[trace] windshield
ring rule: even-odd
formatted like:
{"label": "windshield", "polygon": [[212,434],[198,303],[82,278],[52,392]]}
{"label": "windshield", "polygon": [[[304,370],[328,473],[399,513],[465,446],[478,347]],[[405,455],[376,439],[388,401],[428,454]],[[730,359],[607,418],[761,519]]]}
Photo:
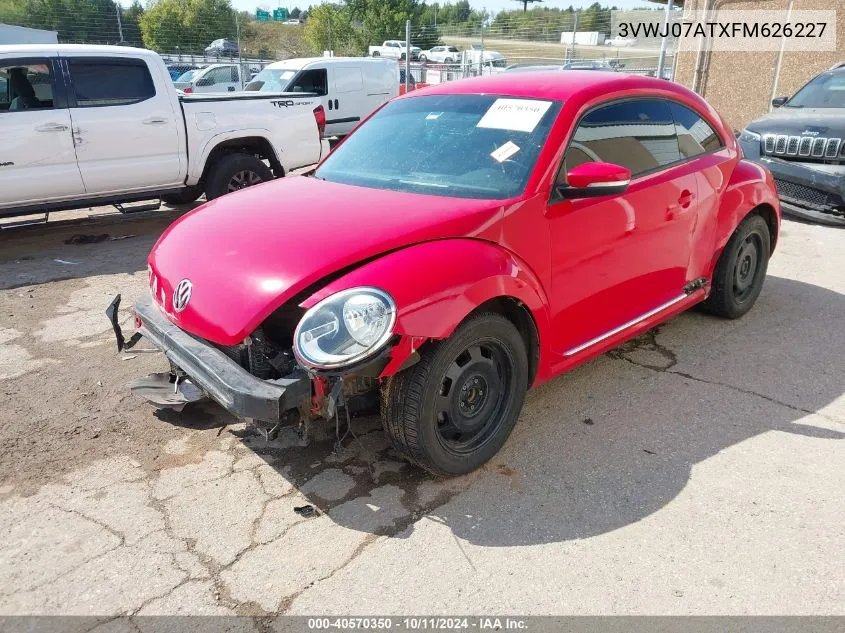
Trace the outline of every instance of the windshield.
{"label": "windshield", "polygon": [[827,73],[820,75],[812,80],[790,99],[786,102],[785,107],[806,108],[845,108],[845,73]]}
{"label": "windshield", "polygon": [[198,73],[200,69],[194,69],[185,72],[179,76],[176,80],[178,82],[190,82],[194,76],[194,75]]}
{"label": "windshield", "polygon": [[505,199],[517,196],[523,192],[553,122],[560,108],[560,102],[481,95],[431,95],[389,102],[336,149],[315,172],[316,177],[329,181],[366,187],[462,198]]}
{"label": "windshield", "polygon": [[296,75],[297,71],[292,69],[271,69],[267,68],[256,74],[245,88],[248,91],[273,92],[284,92],[289,84],[291,79]]}

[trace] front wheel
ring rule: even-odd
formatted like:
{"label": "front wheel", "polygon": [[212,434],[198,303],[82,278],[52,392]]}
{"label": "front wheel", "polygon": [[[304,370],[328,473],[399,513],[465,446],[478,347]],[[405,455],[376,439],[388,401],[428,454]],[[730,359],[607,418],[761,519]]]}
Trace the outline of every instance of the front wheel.
{"label": "front wheel", "polygon": [[386,380],[382,387],[382,422],[394,448],[409,460],[436,475],[458,475],[474,471],[495,455],[504,444],[517,420],[528,386],[528,360],[524,343],[516,327],[502,315],[482,312],[465,321],[448,339],[431,343],[421,351],[421,358],[415,365]]}
{"label": "front wheel", "polygon": [[378,51],[373,51],[372,53],[372,57],[380,57],[380,52]]}
{"label": "front wheel", "polygon": [[273,173],[260,159],[252,155],[241,153],[233,153],[222,156],[210,167],[206,181],[206,196],[208,200],[273,179]]}
{"label": "front wheel", "polygon": [[770,230],[766,220],[759,215],[753,214],[748,216],[741,222],[728,242],[718,261],[713,275],[711,292],[708,298],[702,305],[703,310],[720,317],[734,319],[741,317],[751,309],[759,296],[765,279],[771,246]]}

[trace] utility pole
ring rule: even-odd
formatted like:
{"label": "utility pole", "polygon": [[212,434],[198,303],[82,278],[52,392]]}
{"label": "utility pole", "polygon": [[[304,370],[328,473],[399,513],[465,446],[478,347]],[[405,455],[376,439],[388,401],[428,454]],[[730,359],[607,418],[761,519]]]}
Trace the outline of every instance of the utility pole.
{"label": "utility pole", "polygon": [[328,19],[328,46],[329,56],[333,56],[332,41],[332,28],[331,12],[329,12]]}
{"label": "utility pole", "polygon": [[574,16],[574,20],[572,34],[572,40],[570,44],[569,48],[567,52],[567,59],[564,61],[570,62],[572,61],[575,49],[574,50],[576,35],[577,37],[577,29],[578,21],[580,10],[576,10]]}
{"label": "utility pole", "polygon": [[122,29],[121,12],[120,5],[117,3],[115,3],[115,6],[117,18],[117,22],[119,33],[119,43],[124,43],[124,37]]}
{"label": "utility pole", "polygon": [[480,44],[480,52],[479,71],[479,75],[483,75],[484,53],[484,26],[483,21],[481,25]]}
{"label": "utility pole", "polygon": [[668,38],[668,32],[674,0],[668,0],[666,6],[664,26],[664,35],[661,40],[661,45],[656,76],[662,79],[664,75],[665,61]]}
{"label": "utility pole", "polygon": [[238,74],[240,81],[241,91],[244,87],[243,75],[244,77],[244,71],[241,58],[241,44],[239,32],[239,16],[237,11],[235,11],[236,31],[236,35],[238,50]]}

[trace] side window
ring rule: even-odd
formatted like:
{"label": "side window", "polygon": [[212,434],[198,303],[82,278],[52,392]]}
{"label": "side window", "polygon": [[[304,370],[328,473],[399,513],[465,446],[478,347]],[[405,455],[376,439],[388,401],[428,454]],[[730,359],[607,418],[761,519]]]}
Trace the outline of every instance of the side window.
{"label": "side window", "polygon": [[722,140],[712,127],[700,116],[693,110],[675,102],[669,102],[670,109],[674,118],[681,155],[685,158],[690,158],[711,151],[716,150],[724,146]]}
{"label": "side window", "polygon": [[236,83],[240,81],[238,70],[237,66],[232,66],[230,70],[230,81]]}
{"label": "side window", "polygon": [[4,60],[0,66],[0,113],[53,108],[53,82],[51,66],[48,60],[36,60],[28,59],[23,61]]}
{"label": "side window", "polygon": [[327,86],[327,69],[311,69],[303,72],[297,77],[289,89],[294,92],[299,92],[314,93],[320,96],[324,96],[328,93]]}
{"label": "side window", "polygon": [[147,64],[140,60],[103,60],[79,58],[71,58],[69,61],[71,77],[76,98],[77,107],[89,107],[127,105],[147,100],[155,96],[155,89]]}
{"label": "side window", "polygon": [[674,121],[666,102],[654,100],[632,100],[611,104],[594,110],[581,119],[570,143],[558,181],[564,180],[566,171],[582,163],[594,161],[614,163],[628,168],[634,176],[680,161]]}
{"label": "side window", "polygon": [[223,83],[230,83],[232,80],[233,69],[229,67],[220,67],[209,70],[205,77],[205,78],[210,79],[212,85]]}

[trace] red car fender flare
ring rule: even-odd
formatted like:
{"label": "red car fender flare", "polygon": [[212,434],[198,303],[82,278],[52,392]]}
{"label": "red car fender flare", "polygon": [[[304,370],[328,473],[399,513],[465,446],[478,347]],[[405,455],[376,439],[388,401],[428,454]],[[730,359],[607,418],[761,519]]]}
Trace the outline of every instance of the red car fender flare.
{"label": "red car fender flare", "polygon": [[773,253],[780,232],[781,210],[772,175],[764,166],[745,160],[740,160],[733,171],[729,182],[721,199],[717,216],[717,224],[714,253],[710,271],[711,275],[722,252],[735,229],[750,212],[759,207],[770,208],[772,212],[763,215],[773,230],[771,249]]}
{"label": "red car fender flare", "polygon": [[489,300],[502,297],[512,298],[524,305],[534,320],[540,343],[541,354],[550,323],[546,294],[538,278],[516,255],[496,244],[478,239],[456,238],[420,243],[392,252],[367,263],[331,282],[299,305],[307,309],[336,292],[360,286],[378,287],[392,296],[397,305],[397,318],[394,331],[403,336],[403,342],[396,346],[389,365],[382,375],[394,373],[424,340],[447,338],[470,313]]}

